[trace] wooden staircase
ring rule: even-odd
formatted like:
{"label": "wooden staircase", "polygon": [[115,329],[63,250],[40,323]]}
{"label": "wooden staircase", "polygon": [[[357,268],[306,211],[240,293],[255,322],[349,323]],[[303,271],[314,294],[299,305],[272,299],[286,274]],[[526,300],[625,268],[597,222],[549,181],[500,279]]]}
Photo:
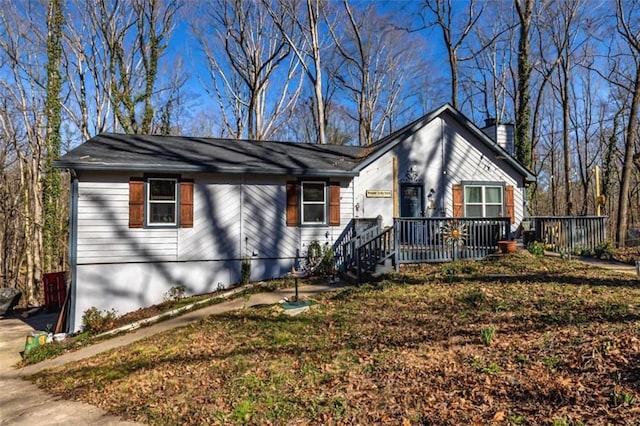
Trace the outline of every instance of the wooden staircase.
{"label": "wooden staircase", "polygon": [[348,275],[355,274],[355,279],[358,283],[367,277],[379,275],[390,270],[395,266],[396,251],[393,228],[382,228],[378,220],[368,227],[362,227],[357,231],[351,222],[342,234],[351,238],[339,238],[333,246],[336,253],[336,265],[337,269]]}

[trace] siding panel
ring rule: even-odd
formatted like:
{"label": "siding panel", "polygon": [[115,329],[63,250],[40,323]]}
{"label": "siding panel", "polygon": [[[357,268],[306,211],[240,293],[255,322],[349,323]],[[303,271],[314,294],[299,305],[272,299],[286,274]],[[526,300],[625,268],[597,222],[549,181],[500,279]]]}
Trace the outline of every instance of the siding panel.
{"label": "siding panel", "polygon": [[180,229],[179,236],[179,260],[237,259],[241,257],[240,248],[240,220],[241,215],[240,202],[240,186],[232,183],[215,183],[209,179],[195,180],[194,189],[194,214],[193,227]]}
{"label": "siding panel", "polygon": [[287,209],[286,182],[280,183],[263,184],[257,183],[248,183],[243,185],[243,242],[247,246],[243,248],[243,252],[249,255],[256,253],[258,258],[289,257],[295,257],[299,246],[298,231],[296,227],[286,227],[286,221]]}
{"label": "siding panel", "polygon": [[123,176],[113,182],[103,182],[83,181],[79,182],[78,210],[77,259],[79,264],[88,263],[101,263],[167,260],[176,260],[177,252],[177,229],[129,229],[129,188],[128,177]]}

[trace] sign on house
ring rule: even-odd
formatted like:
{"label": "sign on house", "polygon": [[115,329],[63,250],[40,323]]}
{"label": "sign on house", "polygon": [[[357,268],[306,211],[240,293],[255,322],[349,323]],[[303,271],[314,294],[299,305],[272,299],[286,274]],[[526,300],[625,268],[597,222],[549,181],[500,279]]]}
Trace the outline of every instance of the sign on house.
{"label": "sign on house", "polygon": [[377,190],[374,189],[370,190],[366,190],[366,197],[369,198],[391,198],[392,194],[391,190]]}

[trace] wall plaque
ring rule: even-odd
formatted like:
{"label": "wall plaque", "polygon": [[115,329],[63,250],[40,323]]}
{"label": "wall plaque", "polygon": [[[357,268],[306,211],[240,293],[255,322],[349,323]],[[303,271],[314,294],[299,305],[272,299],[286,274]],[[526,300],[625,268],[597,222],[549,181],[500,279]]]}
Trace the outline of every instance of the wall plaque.
{"label": "wall plaque", "polygon": [[392,191],[390,190],[366,190],[366,197],[369,198],[391,198],[392,196]]}

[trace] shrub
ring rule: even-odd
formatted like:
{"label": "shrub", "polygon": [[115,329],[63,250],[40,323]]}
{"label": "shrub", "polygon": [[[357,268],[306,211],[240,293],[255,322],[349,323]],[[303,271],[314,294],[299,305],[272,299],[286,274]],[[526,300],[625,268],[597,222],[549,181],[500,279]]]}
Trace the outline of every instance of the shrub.
{"label": "shrub", "polygon": [[303,259],[303,269],[307,274],[314,275],[330,275],[336,272],[334,264],[335,254],[332,248],[328,244],[323,246],[318,240],[313,240],[309,245]]}
{"label": "shrub", "polygon": [[613,259],[614,250],[612,245],[611,242],[605,242],[598,245],[594,248],[594,256],[597,258],[602,259],[606,259],[608,260]]}
{"label": "shrub", "polygon": [[83,330],[93,334],[105,331],[111,328],[117,316],[117,311],[114,309],[101,311],[95,307],[92,307],[84,311],[82,318]]}
{"label": "shrub", "polygon": [[322,249],[322,258],[320,264],[318,268],[318,273],[322,275],[331,275],[335,273],[335,269],[334,264],[335,254],[333,248],[328,245],[324,245]]}
{"label": "shrub", "polygon": [[536,241],[532,242],[527,245],[527,250],[532,254],[536,256],[543,256],[544,254],[545,248],[544,244]]}
{"label": "shrub", "polygon": [[579,248],[575,248],[572,253],[573,255],[578,256],[588,257],[592,256],[592,252],[589,248],[585,247],[577,247]]}
{"label": "shrub", "polygon": [[164,299],[166,301],[176,301],[181,299],[185,297],[186,287],[183,283],[179,285],[171,287],[166,293],[165,292]]}

